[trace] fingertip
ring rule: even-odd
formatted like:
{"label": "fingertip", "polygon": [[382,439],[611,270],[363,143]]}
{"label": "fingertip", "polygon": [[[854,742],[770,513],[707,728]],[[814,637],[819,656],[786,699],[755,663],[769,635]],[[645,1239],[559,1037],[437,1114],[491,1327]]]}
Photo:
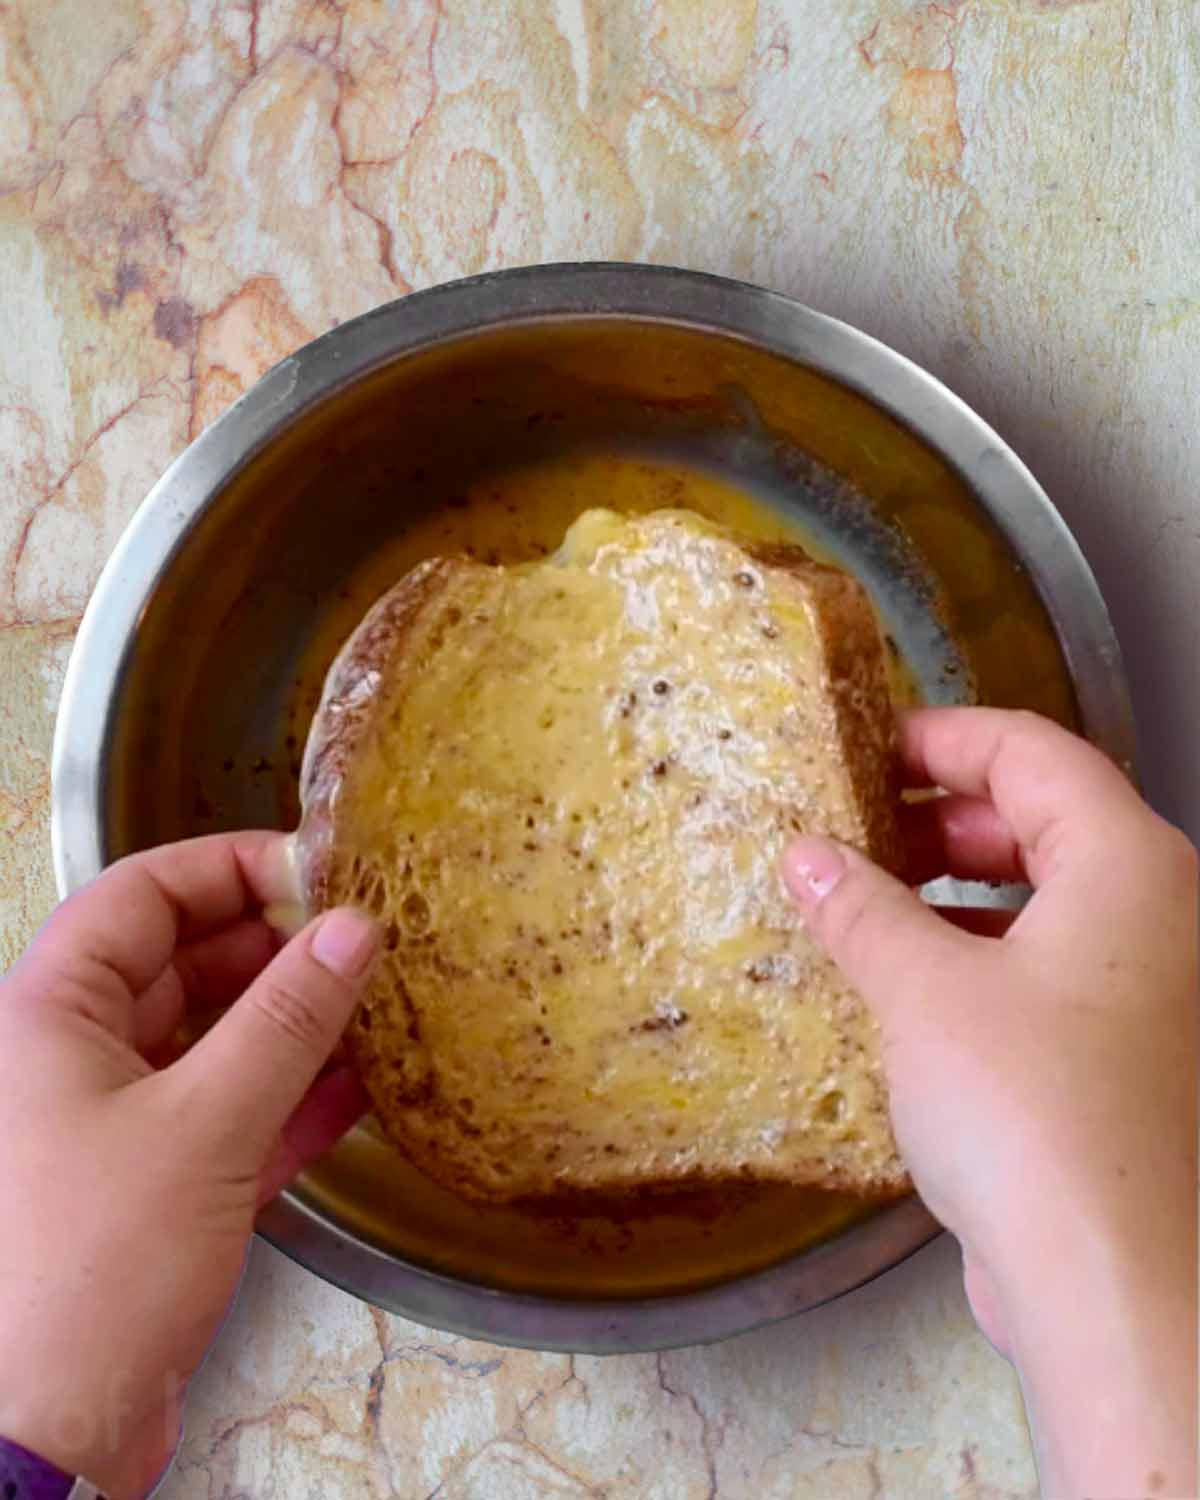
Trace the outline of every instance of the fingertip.
{"label": "fingertip", "polygon": [[897,731],[897,751],[904,770],[903,785],[911,790],[924,790],[937,786],[925,764],[922,749],[924,737],[931,724],[943,710],[926,706],[898,710],[896,715]]}
{"label": "fingertip", "polygon": [[311,936],[309,950],[314,960],[331,973],[344,980],[356,980],[364,975],[379,949],[381,934],[378,924],[364,914],[350,907],[338,907],[326,913]]}
{"label": "fingertip", "polygon": [[274,895],[264,903],[263,918],[281,945],[297,935],[304,929],[308,919],[302,892],[303,883],[299,867],[297,834],[279,835],[279,842],[270,848],[264,860],[264,883]]}
{"label": "fingertip", "polygon": [[848,866],[845,854],[834,840],[816,836],[805,836],[789,845],[782,858],[781,869],[784,882],[790,894],[803,911],[813,911],[836,888],[847,872]]}

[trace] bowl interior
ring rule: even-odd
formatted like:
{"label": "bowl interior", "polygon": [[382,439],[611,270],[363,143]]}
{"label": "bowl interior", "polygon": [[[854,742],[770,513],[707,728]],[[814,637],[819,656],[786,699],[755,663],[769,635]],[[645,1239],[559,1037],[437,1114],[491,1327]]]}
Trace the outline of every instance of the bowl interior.
{"label": "bowl interior", "polygon": [[[854,568],[869,586],[894,646],[896,696],[1031,707],[1075,727],[1077,704],[1055,632],[1024,568],[961,476],[915,435],[870,402],[822,374],[721,335],[649,321],[613,319],[548,323],[476,335],[398,360],[327,399],[248,464],[210,506],[162,577],[144,612],[123,670],[104,785],[107,855],[236,826],[295,826],[299,759],[327,664],[370,603],[420,557],[465,549],[488,561],[524,560],[554,548],[573,516],[593,504],[628,510],[686,505],[760,537],[795,537]],[[308,1208],[388,1253],[481,1283],[563,1296],[626,1297],[687,1290],[763,1267],[835,1233],[867,1210],[841,1195],[775,1188],[601,1205],[556,1204],[523,1211],[469,1206],[425,1180],[364,1125],[309,1174],[296,1191]]]}

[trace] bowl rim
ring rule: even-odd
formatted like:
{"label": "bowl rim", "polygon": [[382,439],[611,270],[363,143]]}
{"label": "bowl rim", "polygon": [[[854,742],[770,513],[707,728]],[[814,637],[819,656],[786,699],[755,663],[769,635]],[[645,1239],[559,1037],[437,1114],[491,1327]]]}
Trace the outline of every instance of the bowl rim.
{"label": "bowl rim", "polygon": [[[703,272],[631,263],[569,262],[497,271],[416,292],[341,324],[280,361],[174,460],[137,509],[101,573],[73,645],[58,711],[52,756],[51,839],[54,870],[60,899],[93,877],[105,866],[106,745],[141,611],[201,516],[237,473],[309,412],[385,365],[461,341],[523,326],[611,320],[667,324],[746,343],[833,378],[896,418],[954,465],[1025,565],[1055,627],[1077,695],[1084,731],[1120,763],[1132,769],[1136,753],[1132,710],[1118,642],[1093,573],[1065,523],[1029,470],[988,424],[933,375],[871,336],[780,293]],[[488,1287],[436,1272],[385,1253],[318,1214],[296,1194],[286,1192],[260,1214],[257,1232],[309,1270],[376,1305],[435,1327],[511,1345],[569,1352],[646,1352],[725,1338],[828,1301],[900,1263],[939,1233],[939,1225],[916,1198],[903,1199],[824,1242],[767,1268],[715,1286],[668,1295],[614,1300],[561,1299]]]}

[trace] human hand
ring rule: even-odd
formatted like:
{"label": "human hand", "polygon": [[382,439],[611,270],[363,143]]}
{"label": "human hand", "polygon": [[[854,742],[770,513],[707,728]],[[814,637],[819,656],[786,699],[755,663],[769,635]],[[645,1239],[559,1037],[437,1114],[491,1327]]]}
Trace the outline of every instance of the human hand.
{"label": "human hand", "polygon": [[[115,865],[57,909],[0,987],[0,1194],[9,1224],[0,1253],[0,1432],[121,1499],[145,1492],[175,1447],[185,1386],[203,1357],[236,1288],[257,1208],[350,1126],[365,1106],[359,1083],[349,1067],[321,1073],[357,1000],[378,941],[368,920],[344,909],[320,916],[280,951],[260,912],[290,894],[282,836],[255,833],[201,839],[136,855]],[[237,1002],[184,1056],[157,1071],[154,1066],[188,1010]]]}
{"label": "human hand", "polygon": [[1096,749],[1035,716],[981,708],[914,712],[902,725],[902,754],[914,785],[937,785],[949,793],[911,808],[922,880],[944,873],[981,881],[1029,880],[1036,892],[1015,920],[983,912],[954,925],[860,855],[822,840],[802,840],[785,855],[784,876],[814,935],[857,987],[880,1021],[896,1139],[928,1208],[961,1240],[968,1294],[980,1326],[1022,1374],[1047,1496],[1192,1495],[1196,1494],[1196,1159],[1197,856],[1187,839],[1147,808],[1121,773]]}

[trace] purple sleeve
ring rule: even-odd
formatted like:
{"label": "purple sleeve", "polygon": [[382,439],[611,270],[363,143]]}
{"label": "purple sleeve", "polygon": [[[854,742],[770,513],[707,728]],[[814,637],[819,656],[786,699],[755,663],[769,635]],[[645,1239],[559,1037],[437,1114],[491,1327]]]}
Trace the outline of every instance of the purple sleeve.
{"label": "purple sleeve", "polygon": [[0,1438],[0,1500],[68,1500],[74,1487],[74,1478],[12,1440]]}

